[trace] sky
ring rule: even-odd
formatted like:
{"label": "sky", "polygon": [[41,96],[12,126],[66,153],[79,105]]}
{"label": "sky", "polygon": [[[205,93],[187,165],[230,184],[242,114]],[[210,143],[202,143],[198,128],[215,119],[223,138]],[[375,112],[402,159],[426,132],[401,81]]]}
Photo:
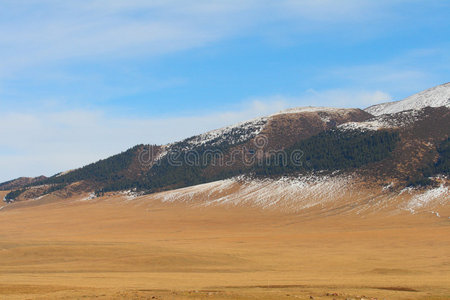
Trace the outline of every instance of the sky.
{"label": "sky", "polygon": [[450,81],[450,1],[376,0],[229,0],[225,1],[205,0],[190,1],[174,0],[98,0],[86,1],[64,0],[0,0],[0,182],[22,176],[52,175],[62,171],[79,167],[125,150],[137,144],[164,144],[227,125],[297,106],[365,107],[382,102],[398,100],[433,86]]}

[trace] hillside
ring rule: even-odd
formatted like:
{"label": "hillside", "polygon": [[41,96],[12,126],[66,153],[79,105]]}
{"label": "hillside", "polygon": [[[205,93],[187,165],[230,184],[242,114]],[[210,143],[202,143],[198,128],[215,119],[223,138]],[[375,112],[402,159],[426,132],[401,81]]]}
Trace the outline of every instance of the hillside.
{"label": "hillside", "polygon": [[6,182],[0,183],[0,190],[10,190],[23,187],[31,184],[45,180],[48,178],[44,176],[41,176],[37,177],[22,177],[11,180]]}
{"label": "hillside", "polygon": [[381,186],[394,181],[398,191],[407,186],[436,186],[438,175],[448,175],[448,138],[450,134],[450,109],[447,104],[450,84],[444,84],[399,101],[371,107],[365,110],[318,107],[294,108],[263,117],[215,130],[177,142],[165,145],[139,145],[119,154],[75,170],[60,173],[48,178],[44,177],[14,180],[0,185],[0,189],[13,191],[6,196],[5,201],[35,199],[47,194],[57,193],[65,197],[82,192],[94,193],[98,196],[110,192],[132,190],[138,193],[153,193],[226,179],[244,174],[249,177],[258,178],[289,176],[305,176],[318,172],[328,175],[334,172],[345,174],[357,174],[367,182],[376,182]]}

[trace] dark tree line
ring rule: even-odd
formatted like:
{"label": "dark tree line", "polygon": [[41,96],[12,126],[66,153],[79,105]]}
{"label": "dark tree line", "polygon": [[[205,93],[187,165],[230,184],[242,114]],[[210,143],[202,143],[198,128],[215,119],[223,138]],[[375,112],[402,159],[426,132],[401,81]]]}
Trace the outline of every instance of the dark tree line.
{"label": "dark tree line", "polygon": [[428,177],[439,175],[450,175],[450,137],[449,137],[437,145],[436,150],[438,154],[438,158],[436,162],[428,165],[423,168],[419,174],[411,178],[409,178],[408,183],[409,186],[420,186],[435,185],[436,183]]}
{"label": "dark tree line", "polygon": [[8,193],[5,197],[5,200],[8,204],[9,203],[13,201],[24,192],[25,192],[26,189],[18,189],[20,190],[15,190]]}
{"label": "dark tree line", "polygon": [[449,175],[450,173],[450,137],[445,140],[437,147],[437,151],[439,155],[439,157],[434,167],[434,173],[437,174],[442,174]]}
{"label": "dark tree line", "polygon": [[[280,157],[273,157],[269,164],[265,164],[256,168],[257,174],[266,175],[277,175],[294,172],[317,171],[326,171],[345,170],[360,167],[369,163],[380,161],[388,157],[395,148],[400,139],[398,133],[394,131],[368,131],[364,132],[355,130],[353,131],[329,130],[321,133],[308,139],[303,140],[286,150],[288,159],[284,162],[280,161]],[[293,161],[292,156],[294,151],[302,154],[300,161]]]}
{"label": "dark tree line", "polygon": [[38,183],[41,184],[68,184],[82,180],[88,180],[96,182],[104,182],[120,180],[123,177],[118,173],[128,168],[137,154],[137,150],[143,145],[139,145],[121,153],[88,165],[70,172],[66,174],[58,176],[58,174]]}
{"label": "dark tree line", "polygon": [[[273,175],[282,175],[297,172],[305,172],[323,170],[329,171],[350,169],[359,167],[369,163],[376,162],[387,158],[396,146],[400,138],[398,133],[394,131],[351,131],[329,130],[307,139],[299,142],[285,151],[285,159],[275,156],[261,163],[256,160],[254,164],[245,168],[225,169],[213,176],[205,174],[204,170],[209,164],[192,165],[184,164],[177,166],[170,163],[167,157],[151,169],[142,185],[146,190],[157,190],[167,187],[182,187],[227,178],[244,173],[268,176]],[[206,147],[197,149],[201,158],[203,152],[213,149],[224,152],[229,150],[230,145],[223,144],[210,149]],[[300,150],[304,154],[299,164],[291,159],[293,152]],[[182,153],[178,159],[185,162],[187,153]]]}

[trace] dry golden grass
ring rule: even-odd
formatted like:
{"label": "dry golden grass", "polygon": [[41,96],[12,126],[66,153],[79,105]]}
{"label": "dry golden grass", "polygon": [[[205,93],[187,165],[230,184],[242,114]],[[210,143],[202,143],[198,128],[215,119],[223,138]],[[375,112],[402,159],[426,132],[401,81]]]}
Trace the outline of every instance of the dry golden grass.
{"label": "dry golden grass", "polygon": [[0,299],[7,299],[278,299],[358,299],[362,298],[395,299],[450,299],[450,220],[427,214],[386,216],[374,214],[364,217],[356,215],[314,217],[320,213],[297,214],[241,207],[192,208],[180,203],[141,205],[137,202],[111,198],[87,201],[48,199],[15,204],[0,211]]}

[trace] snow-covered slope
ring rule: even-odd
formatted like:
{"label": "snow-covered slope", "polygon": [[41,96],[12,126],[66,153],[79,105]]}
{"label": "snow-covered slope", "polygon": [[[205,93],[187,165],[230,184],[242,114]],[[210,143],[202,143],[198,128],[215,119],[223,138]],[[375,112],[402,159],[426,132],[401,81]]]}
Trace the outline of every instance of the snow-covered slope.
{"label": "snow-covered slope", "polygon": [[369,185],[356,174],[310,174],[302,176],[285,176],[278,178],[255,178],[240,176],[227,179],[149,195],[143,195],[132,198],[123,196],[124,200],[150,204],[156,201],[168,204],[183,203],[193,207],[216,207],[220,206],[249,207],[280,210],[290,212],[302,213],[310,209],[318,209],[322,215],[353,212],[360,215],[373,212],[385,212],[391,215],[406,212],[413,214],[420,212],[438,212],[437,216],[448,218],[448,210],[444,209],[450,202],[449,181],[445,177],[440,178],[441,184],[437,187],[396,189],[393,182],[385,187]]}
{"label": "snow-covered slope", "polygon": [[332,202],[338,202],[346,197],[349,198],[357,189],[351,189],[352,180],[351,176],[308,175],[300,177],[282,177],[278,179],[254,179],[241,176],[228,179],[170,191],[155,194],[147,197],[164,202],[184,202],[196,206],[220,206],[224,205],[257,207],[264,208],[272,208],[293,211],[297,211],[320,205],[324,205],[328,202],[332,206]]}
{"label": "snow-covered slope", "polygon": [[343,130],[375,131],[381,129],[406,127],[411,125],[418,121],[426,116],[424,110],[415,109],[389,114],[384,114],[374,117],[362,122],[348,122],[337,126],[338,129]]}
{"label": "snow-covered slope", "polygon": [[243,122],[218,129],[214,130],[195,136],[188,138],[181,142],[168,145],[171,148],[180,148],[184,150],[189,150],[201,146],[219,146],[225,143],[232,145],[242,143],[251,139],[258,135],[267,123],[268,119],[267,117],[261,117],[249,121]]}
{"label": "snow-covered slope", "polygon": [[315,112],[320,113],[318,112],[329,113],[341,113],[346,112],[350,109],[339,108],[329,107],[321,107],[308,106],[304,107],[299,107],[287,109],[276,113],[271,116],[286,114],[295,114],[302,113]]}
{"label": "snow-covered slope", "polygon": [[438,107],[443,106],[450,107],[450,83],[446,83],[426,90],[419,93],[406,98],[400,101],[384,103],[376,105],[371,106],[365,109],[368,113],[377,116],[387,114],[395,113],[407,110],[417,110],[422,109],[428,106],[433,107]]}

